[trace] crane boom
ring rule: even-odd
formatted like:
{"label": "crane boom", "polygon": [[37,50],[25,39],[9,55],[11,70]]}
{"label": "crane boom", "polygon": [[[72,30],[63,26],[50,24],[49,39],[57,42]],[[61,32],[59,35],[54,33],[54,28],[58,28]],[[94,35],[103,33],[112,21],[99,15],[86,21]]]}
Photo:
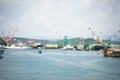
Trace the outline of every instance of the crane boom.
{"label": "crane boom", "polygon": [[113,37],[112,36],[111,42],[119,35],[120,31],[119,29]]}
{"label": "crane boom", "polygon": [[61,33],[56,32],[57,35],[62,41],[64,37],[60,34]]}
{"label": "crane boom", "polygon": [[[89,29],[92,33],[93,38],[98,42],[96,43],[100,43],[99,44],[103,42],[103,40],[99,37],[101,36],[97,36],[94,31],[90,28]],[[101,32],[101,34],[102,34],[102,33]]]}
{"label": "crane boom", "polygon": [[91,33],[94,39],[96,40],[97,38],[95,33],[90,27],[89,30],[93,33]]}
{"label": "crane boom", "polygon": [[18,27],[12,34],[11,36],[13,37],[15,33],[20,29]]}

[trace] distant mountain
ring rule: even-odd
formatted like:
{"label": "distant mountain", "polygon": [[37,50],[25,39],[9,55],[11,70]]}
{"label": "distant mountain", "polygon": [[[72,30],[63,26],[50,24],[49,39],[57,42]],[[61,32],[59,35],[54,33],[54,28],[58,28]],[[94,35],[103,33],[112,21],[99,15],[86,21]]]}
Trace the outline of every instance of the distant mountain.
{"label": "distant mountain", "polygon": [[40,43],[46,44],[52,42],[49,40],[44,40],[40,39],[42,40],[36,39],[24,38],[19,37],[15,37],[15,39],[22,41],[24,43],[28,42],[26,41],[32,40],[38,42],[42,42]]}
{"label": "distant mountain", "polygon": [[[41,40],[37,39],[31,39],[27,38],[15,37],[15,39],[22,41],[24,43],[30,40],[34,40],[34,41],[43,43],[44,44],[57,44],[61,46],[63,45],[63,40],[47,40],[39,39]],[[71,38],[69,39],[68,40],[68,44],[72,45],[76,45],[80,43],[80,38]],[[83,39],[85,43],[87,43],[92,44],[97,42],[92,38],[89,38],[85,39],[81,38]],[[120,44],[120,41],[113,41],[114,44]],[[1,44],[2,40],[0,37],[0,42]],[[108,42],[108,40],[104,40],[104,42]]]}
{"label": "distant mountain", "polygon": [[[120,41],[116,40],[111,43],[115,44],[120,44]],[[105,43],[108,43],[110,41],[108,40],[104,40]]]}

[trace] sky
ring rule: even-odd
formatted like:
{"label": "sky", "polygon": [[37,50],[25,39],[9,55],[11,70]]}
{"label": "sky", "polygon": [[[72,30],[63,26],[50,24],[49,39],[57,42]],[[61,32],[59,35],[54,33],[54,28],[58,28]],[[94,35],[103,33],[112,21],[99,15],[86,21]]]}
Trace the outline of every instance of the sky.
{"label": "sky", "polygon": [[[62,38],[59,36],[67,36],[70,38],[74,37],[91,38],[93,37],[90,30],[88,29],[89,27],[93,30],[96,35],[101,35],[102,32],[102,38],[108,38],[117,32],[120,28],[120,0],[0,0],[0,33],[4,33],[7,35],[10,33],[14,33],[14,36],[21,37],[31,38],[44,39],[58,39]],[[17,31],[15,30],[18,29]]]}

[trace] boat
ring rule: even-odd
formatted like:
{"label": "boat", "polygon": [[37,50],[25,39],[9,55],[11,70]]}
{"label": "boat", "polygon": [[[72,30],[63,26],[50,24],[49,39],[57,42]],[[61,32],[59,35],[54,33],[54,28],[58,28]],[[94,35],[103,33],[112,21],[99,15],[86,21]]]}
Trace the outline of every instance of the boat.
{"label": "boat", "polygon": [[31,47],[25,46],[5,46],[2,48],[7,49],[31,49]]}
{"label": "boat", "polygon": [[6,46],[2,48],[6,49],[30,49],[30,47],[24,46]]}
{"label": "boat", "polygon": [[103,50],[103,55],[106,57],[120,57],[120,49],[107,49]]}
{"label": "boat", "polygon": [[16,43],[4,46],[2,47],[5,49],[31,49],[31,47],[26,45],[27,44],[24,44],[20,41],[18,40]]}
{"label": "boat", "polygon": [[77,50],[75,48],[70,45],[67,45],[63,47],[62,50]]}
{"label": "boat", "polygon": [[67,36],[64,36],[64,38],[63,43],[64,41],[62,50],[77,50],[75,48],[70,45],[68,45],[68,41]]}

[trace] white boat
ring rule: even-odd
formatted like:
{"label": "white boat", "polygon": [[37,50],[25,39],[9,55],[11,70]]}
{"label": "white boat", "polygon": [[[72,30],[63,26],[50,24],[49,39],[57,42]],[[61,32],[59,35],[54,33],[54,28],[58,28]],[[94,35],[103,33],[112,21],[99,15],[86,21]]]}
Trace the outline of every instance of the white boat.
{"label": "white boat", "polygon": [[77,50],[75,48],[70,45],[68,45],[64,47],[63,46],[62,50]]}
{"label": "white boat", "polygon": [[7,49],[30,49],[32,47],[24,46],[5,46],[2,48]]}

